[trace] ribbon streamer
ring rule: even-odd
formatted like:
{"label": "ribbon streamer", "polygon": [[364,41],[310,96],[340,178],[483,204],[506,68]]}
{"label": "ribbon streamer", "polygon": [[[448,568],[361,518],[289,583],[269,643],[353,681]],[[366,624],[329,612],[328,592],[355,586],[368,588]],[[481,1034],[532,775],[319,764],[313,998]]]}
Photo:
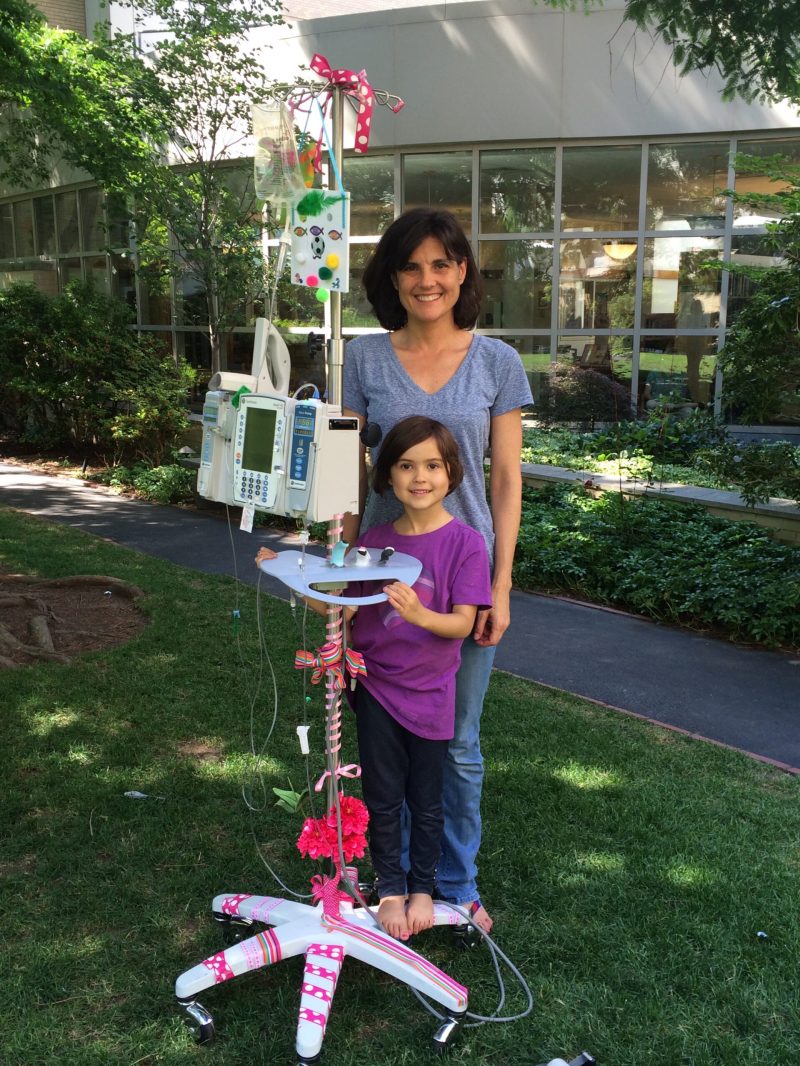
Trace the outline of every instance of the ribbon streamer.
{"label": "ribbon streamer", "polygon": [[312,58],[310,65],[312,70],[332,84],[351,86],[346,94],[358,100],[358,106],[354,149],[356,153],[365,154],[368,148],[371,122],[374,103],[374,96],[372,88],[363,69],[358,73],[343,68],[333,69],[325,57],[317,53]]}
{"label": "ribbon streamer", "polygon": [[[343,766],[337,766],[335,773],[336,778],[343,778],[356,779],[361,776],[361,767],[357,764],[348,764]],[[315,786],[315,792],[320,792],[324,786],[326,780],[331,775],[331,771],[326,770],[320,777]]]}
{"label": "ribbon streamer", "polygon": [[338,691],[344,690],[345,682],[342,664],[344,658],[344,667],[354,680],[359,676],[368,676],[363,655],[359,652],[348,648],[343,657],[341,643],[329,642],[319,648],[316,655],[303,649],[296,650],[294,665],[296,669],[312,668],[311,683],[316,685],[325,677],[326,672],[330,673]]}

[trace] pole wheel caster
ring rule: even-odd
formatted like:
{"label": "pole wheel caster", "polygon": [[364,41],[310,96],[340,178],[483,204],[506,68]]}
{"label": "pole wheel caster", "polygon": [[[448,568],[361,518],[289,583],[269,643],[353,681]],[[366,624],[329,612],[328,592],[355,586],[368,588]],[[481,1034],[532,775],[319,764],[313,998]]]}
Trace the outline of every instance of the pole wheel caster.
{"label": "pole wheel caster", "polygon": [[457,950],[464,951],[472,950],[481,944],[483,938],[476,928],[467,923],[453,926],[453,933],[454,945]]}
{"label": "pole wheel caster", "polygon": [[454,1042],[465,1016],[465,1014],[457,1016],[451,1016],[447,1018],[434,1034],[433,1039],[433,1043],[434,1051],[439,1055],[446,1054]]}
{"label": "pole wheel caster", "polygon": [[213,916],[215,921],[221,926],[222,938],[225,947],[229,947],[250,937],[254,931],[254,922],[249,919],[225,915],[214,912]]}
{"label": "pole wheel caster", "polygon": [[215,1035],[215,1024],[212,1016],[198,1001],[188,1001],[180,1004],[189,1016],[188,1024],[190,1029],[194,1034],[196,1042],[200,1045],[207,1045],[213,1042]]}

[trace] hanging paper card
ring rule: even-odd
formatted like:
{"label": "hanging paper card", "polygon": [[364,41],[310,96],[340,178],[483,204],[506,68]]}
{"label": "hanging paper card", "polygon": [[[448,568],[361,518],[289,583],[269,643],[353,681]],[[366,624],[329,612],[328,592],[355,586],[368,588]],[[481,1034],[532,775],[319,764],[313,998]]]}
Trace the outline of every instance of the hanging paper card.
{"label": "hanging paper card", "polygon": [[321,302],[328,297],[322,293],[349,291],[349,232],[350,194],[344,191],[321,189],[312,189],[294,197],[291,207],[292,280],[294,284],[315,289]]}
{"label": "hanging paper card", "polygon": [[254,104],[252,108],[253,128],[255,143],[254,168],[256,196],[276,205],[292,201],[297,193],[305,188],[299,165],[291,116],[286,105],[278,100],[267,104]]}

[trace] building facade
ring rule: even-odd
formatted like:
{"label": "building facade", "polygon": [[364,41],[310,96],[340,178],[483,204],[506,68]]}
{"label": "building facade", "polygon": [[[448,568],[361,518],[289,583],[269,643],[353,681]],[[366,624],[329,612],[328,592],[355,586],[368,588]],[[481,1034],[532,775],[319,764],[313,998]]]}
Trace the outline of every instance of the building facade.
{"label": "building facade", "polygon": [[[406,100],[400,114],[376,107],[367,155],[346,154],[343,178],[352,198],[351,286],[343,305],[344,332],[349,335],[377,328],[358,284],[366,259],[388,221],[408,206],[446,206],[461,220],[473,244],[487,291],[477,328],[512,344],[521,354],[536,394],[551,362],[590,367],[625,384],[639,412],[668,397],[682,410],[720,409],[721,383],[715,360],[726,331],[749,291],[740,277],[713,268],[713,262],[773,263],[762,243],[767,218],[724,193],[773,191],[766,179],[735,159],[738,153],[786,156],[800,165],[800,117],[792,106],[723,102],[715,76],[677,77],[667,48],[622,23],[622,4],[612,3],[588,15],[537,8],[529,0],[449,1],[445,6],[380,0],[287,0],[286,26],[268,31],[267,76],[291,82],[318,52],[334,66],[366,71],[371,83]],[[177,282],[154,292],[136,274],[121,207],[104,203],[91,182],[77,180],[34,194],[18,191],[0,199],[0,285],[21,278],[55,292],[73,276],[91,276],[135,307],[139,324],[202,367],[208,362],[207,341],[192,284]],[[282,284],[277,314],[282,328],[300,338],[326,329],[327,309],[302,291]],[[249,364],[253,309],[243,306],[239,323],[227,341],[230,368]],[[144,42],[158,27],[135,24]],[[800,421],[800,411],[786,410],[785,420]],[[353,143],[352,115],[345,143]],[[89,26],[97,13],[87,4]]]}

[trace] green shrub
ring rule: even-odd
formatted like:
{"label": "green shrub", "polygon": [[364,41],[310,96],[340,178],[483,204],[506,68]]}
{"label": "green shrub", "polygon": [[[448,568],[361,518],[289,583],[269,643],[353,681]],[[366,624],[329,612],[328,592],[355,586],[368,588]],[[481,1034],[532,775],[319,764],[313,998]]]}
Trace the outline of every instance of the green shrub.
{"label": "green shrub", "polygon": [[750,506],[760,502],[764,502],[772,496],[783,497],[800,503],[800,449],[788,442],[751,442],[745,443],[729,440],[723,444],[699,453],[698,461],[717,476],[726,478],[736,483],[741,495]]}
{"label": "green shrub", "polygon": [[137,337],[130,329],[130,310],[125,304],[98,291],[89,283],[73,282],[59,295],[51,299],[25,283],[0,291],[0,410],[4,425],[18,440],[47,448],[80,448],[99,453],[114,462],[127,458],[142,458],[158,465],[187,423],[185,400],[195,373],[184,362],[165,357],[151,337]]}
{"label": "green shrub", "polygon": [[632,418],[629,390],[626,386],[596,371],[585,368],[554,364],[544,377],[539,401],[536,407],[536,419],[546,425],[557,423],[573,423],[591,429],[599,422],[614,422]]}
{"label": "green shrub", "polygon": [[163,504],[186,502],[194,498],[197,475],[194,471],[173,463],[152,467],[144,463],[137,463],[131,467],[120,465],[112,467],[98,475],[95,480],[121,490],[133,490],[144,499]]}
{"label": "green shrub", "polygon": [[630,454],[636,449],[639,453],[656,459],[661,462],[680,464],[691,463],[699,449],[712,447],[726,440],[728,435],[723,423],[712,414],[704,411],[694,411],[683,419],[665,411],[654,410],[646,419],[638,421],[624,421],[583,436],[582,440],[584,448],[593,454],[618,452],[624,449]]}
{"label": "green shrub", "polygon": [[527,589],[573,592],[597,602],[613,604],[656,618],[697,628],[710,627],[723,631],[732,639],[754,641],[770,646],[800,646],[800,549],[773,541],[767,532],[751,523],[729,522],[709,515],[703,508],[641,497],[626,499],[617,493],[604,493],[596,499],[575,484],[557,486],[535,492],[526,489],[514,574],[515,584]]}

